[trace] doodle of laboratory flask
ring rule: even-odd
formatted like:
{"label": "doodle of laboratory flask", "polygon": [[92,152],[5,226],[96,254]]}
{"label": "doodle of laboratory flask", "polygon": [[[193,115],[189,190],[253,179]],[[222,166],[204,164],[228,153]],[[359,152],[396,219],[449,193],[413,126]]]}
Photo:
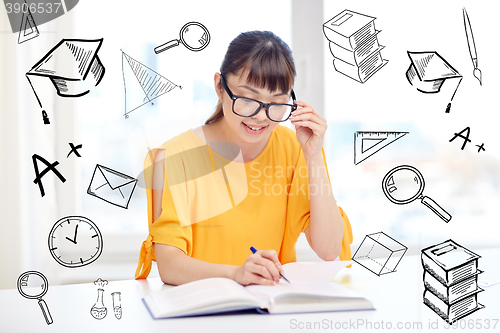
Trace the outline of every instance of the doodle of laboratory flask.
{"label": "doodle of laboratory flask", "polygon": [[110,295],[112,295],[113,304],[114,314],[117,319],[121,319],[122,315],[121,298],[121,293],[119,292],[114,292]]}
{"label": "doodle of laboratory flask", "polygon": [[104,305],[103,300],[103,294],[104,290],[100,288],[96,291],[98,291],[98,295],[96,303],[93,305],[90,311],[91,315],[96,319],[100,320],[104,318],[107,314],[107,309]]}

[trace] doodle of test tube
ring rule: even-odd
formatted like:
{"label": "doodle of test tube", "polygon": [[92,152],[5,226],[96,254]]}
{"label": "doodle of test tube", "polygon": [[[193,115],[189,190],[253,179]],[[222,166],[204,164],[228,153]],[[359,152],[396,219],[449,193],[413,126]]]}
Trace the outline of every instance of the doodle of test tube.
{"label": "doodle of test tube", "polygon": [[122,315],[121,298],[121,293],[119,292],[114,292],[110,295],[112,295],[113,304],[114,314],[117,319],[121,319]]}

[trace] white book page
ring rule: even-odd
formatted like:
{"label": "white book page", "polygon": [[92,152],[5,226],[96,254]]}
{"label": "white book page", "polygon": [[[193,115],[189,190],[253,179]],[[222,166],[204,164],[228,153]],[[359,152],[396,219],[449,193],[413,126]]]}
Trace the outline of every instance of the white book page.
{"label": "white book page", "polygon": [[319,283],[315,282],[289,283],[283,281],[274,286],[255,285],[247,286],[244,288],[257,297],[264,298],[273,299],[275,302],[281,299],[288,298],[292,298],[298,296],[302,298],[322,298],[326,297],[337,298],[362,298],[360,295],[336,283]]}
{"label": "white book page", "polygon": [[319,262],[294,262],[283,265],[284,271],[284,276],[293,283],[296,282],[331,282],[337,273],[346,266],[352,264],[352,261],[323,261]]}
{"label": "white book page", "polygon": [[153,302],[154,313],[155,317],[172,316],[181,315],[187,313],[204,312],[206,308],[211,308],[215,305],[219,304],[228,303],[232,305],[250,306],[251,305],[259,306],[259,302],[240,285],[236,282],[232,280],[223,278],[211,278],[193,282],[167,289],[159,292],[153,293],[146,297],[146,302]]}

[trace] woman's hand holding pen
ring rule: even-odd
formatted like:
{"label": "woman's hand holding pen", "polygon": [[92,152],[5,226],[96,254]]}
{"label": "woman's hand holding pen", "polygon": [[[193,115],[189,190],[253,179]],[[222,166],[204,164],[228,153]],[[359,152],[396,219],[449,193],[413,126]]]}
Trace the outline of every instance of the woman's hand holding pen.
{"label": "woman's hand holding pen", "polygon": [[260,251],[260,250],[250,255],[242,266],[237,266],[231,278],[242,285],[258,284],[263,285],[274,285],[279,282],[280,274],[283,270],[275,250],[266,250]]}
{"label": "woman's hand holding pen", "polygon": [[297,110],[293,111],[290,117],[291,122],[295,127],[297,138],[302,148],[306,160],[312,159],[321,155],[321,150],[324,138],[324,134],[327,128],[327,122],[311,105],[301,101],[296,101],[295,104],[300,107]]}

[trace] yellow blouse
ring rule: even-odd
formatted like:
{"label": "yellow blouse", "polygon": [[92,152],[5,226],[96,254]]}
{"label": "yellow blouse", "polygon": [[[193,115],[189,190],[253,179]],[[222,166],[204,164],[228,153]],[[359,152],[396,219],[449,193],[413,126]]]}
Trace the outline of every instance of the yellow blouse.
{"label": "yellow blouse", "polygon": [[[192,257],[212,263],[242,265],[251,253],[250,247],[275,250],[282,264],[296,261],[295,245],[299,235],[310,225],[310,210],[307,165],[294,131],[284,126],[277,126],[261,154],[251,162],[238,164],[239,152],[238,147],[227,143],[211,144],[211,149],[191,129],[166,142],[159,148],[151,150],[146,158],[144,172],[147,190],[149,235],[142,245],[135,279],[146,278],[149,274],[154,256],[153,243],[167,244],[177,247]],[[152,197],[153,164],[158,149],[166,151],[163,162],[165,183],[163,190],[161,216],[153,222]],[[339,207],[344,224],[344,234],[340,260],[351,260],[352,231],[349,220],[343,210]]]}

